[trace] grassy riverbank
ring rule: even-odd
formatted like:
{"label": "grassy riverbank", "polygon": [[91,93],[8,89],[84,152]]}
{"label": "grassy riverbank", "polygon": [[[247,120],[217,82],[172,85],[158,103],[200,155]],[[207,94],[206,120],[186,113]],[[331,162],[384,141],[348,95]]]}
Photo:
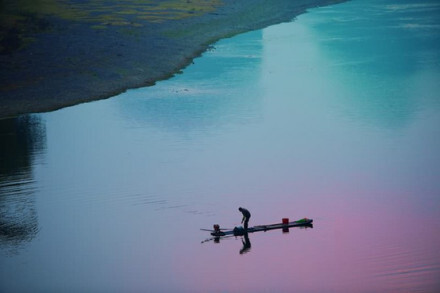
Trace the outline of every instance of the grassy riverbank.
{"label": "grassy riverbank", "polygon": [[253,0],[167,0],[163,1],[133,0],[118,1],[114,0],[87,1],[71,0],[0,0],[0,118],[10,117],[25,113],[48,111],[84,102],[110,97],[127,89],[150,85],[159,80],[168,78],[186,66],[216,40],[243,32],[290,20],[308,8],[342,2],[338,0],[279,0],[275,1]]}

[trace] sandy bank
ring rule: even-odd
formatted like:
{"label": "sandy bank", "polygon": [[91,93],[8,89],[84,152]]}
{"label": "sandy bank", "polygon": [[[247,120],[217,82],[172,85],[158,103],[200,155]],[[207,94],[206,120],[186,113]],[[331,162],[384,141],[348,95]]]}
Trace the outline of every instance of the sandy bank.
{"label": "sandy bank", "polygon": [[[74,5],[77,1],[68,7],[52,6],[44,6],[45,11],[41,11],[42,6],[21,8],[11,7],[2,10],[2,22],[0,65],[0,118],[12,117],[20,114],[49,111],[76,104],[111,97],[127,89],[151,85],[157,81],[168,78],[189,64],[215,41],[240,33],[265,27],[269,25],[292,20],[296,16],[313,7],[338,3],[342,0],[278,0],[274,1],[256,0],[238,0],[209,1],[197,0],[143,1],[126,1],[122,7],[116,0],[113,6],[106,3],[106,11],[96,6]],[[5,0],[2,5],[7,6],[13,0]]]}

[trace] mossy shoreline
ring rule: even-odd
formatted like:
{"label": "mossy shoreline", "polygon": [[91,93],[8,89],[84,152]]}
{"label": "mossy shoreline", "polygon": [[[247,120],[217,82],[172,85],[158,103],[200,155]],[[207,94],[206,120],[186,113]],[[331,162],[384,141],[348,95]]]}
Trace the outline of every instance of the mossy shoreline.
{"label": "mossy shoreline", "polygon": [[[339,3],[344,0],[278,0],[274,1],[260,0],[177,0],[159,1],[127,0],[123,2],[112,0],[104,1],[0,0],[0,14],[2,18],[0,37],[0,119],[30,113],[50,111],[77,104],[111,97],[128,89],[152,85],[157,81],[169,78],[191,63],[193,59],[201,54],[215,41],[244,32],[262,28],[274,24],[289,21],[309,8]],[[68,6],[58,4],[67,2]],[[94,3],[88,6],[83,3]],[[13,2],[15,6],[7,5]]]}

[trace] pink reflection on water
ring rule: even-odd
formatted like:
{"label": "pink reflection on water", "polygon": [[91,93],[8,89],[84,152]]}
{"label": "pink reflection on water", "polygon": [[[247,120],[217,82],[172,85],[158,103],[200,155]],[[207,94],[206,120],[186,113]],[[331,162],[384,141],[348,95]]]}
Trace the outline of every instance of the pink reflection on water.
{"label": "pink reflection on water", "polygon": [[[194,248],[194,252],[180,255],[176,260],[174,269],[182,274],[180,277],[185,287],[183,291],[210,292],[384,292],[406,292],[425,291],[440,287],[438,279],[439,273],[440,254],[438,250],[440,246],[440,223],[436,221],[437,215],[427,213],[422,219],[414,201],[398,201],[393,205],[385,205],[375,197],[359,197],[339,195],[332,200],[323,198],[315,204],[309,214],[316,215],[313,229],[290,229],[289,233],[284,234],[279,230],[250,234],[249,236],[252,246],[250,252],[244,255],[238,254],[243,245],[240,238],[223,240],[218,243],[206,243]],[[258,218],[258,214],[253,213],[254,225]]]}

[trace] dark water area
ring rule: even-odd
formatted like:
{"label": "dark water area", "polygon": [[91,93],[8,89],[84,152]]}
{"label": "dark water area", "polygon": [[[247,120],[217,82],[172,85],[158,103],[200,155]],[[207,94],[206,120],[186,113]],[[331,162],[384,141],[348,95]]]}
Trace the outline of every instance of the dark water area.
{"label": "dark water area", "polygon": [[[180,75],[147,88],[132,90],[108,100],[85,104],[53,112],[0,121],[0,292],[438,292],[440,288],[440,108],[440,4],[435,1],[355,1],[311,10],[294,21],[220,41]],[[241,225],[240,205],[252,212],[250,226],[281,222],[282,217],[296,220],[305,217],[314,219],[314,228],[269,231],[205,242],[213,224],[231,228]]]}
{"label": "dark water area", "polygon": [[0,246],[11,252],[16,253],[19,248],[25,243],[30,242],[38,234],[38,219],[36,210],[34,193],[35,189],[35,181],[32,170],[33,165],[37,163],[37,159],[45,149],[45,132],[44,125],[38,117],[28,116],[24,116],[19,118],[4,120],[0,122],[0,135],[1,139],[0,152],[0,237]]}

